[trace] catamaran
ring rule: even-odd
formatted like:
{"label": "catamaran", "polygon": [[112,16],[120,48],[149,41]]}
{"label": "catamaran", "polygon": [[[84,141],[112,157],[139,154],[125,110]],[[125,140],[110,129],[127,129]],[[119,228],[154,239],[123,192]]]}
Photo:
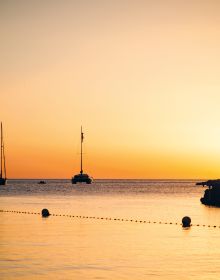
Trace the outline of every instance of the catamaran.
{"label": "catamaran", "polygon": [[0,158],[0,185],[5,185],[7,180],[6,179],[6,167],[5,156],[4,145],[3,134],[2,121],[1,123],[1,150],[0,155],[1,153]]}
{"label": "catamaran", "polygon": [[80,165],[81,169],[79,174],[75,175],[71,180],[72,184],[80,183],[84,183],[91,184],[93,180],[94,179],[87,174],[83,173],[83,162],[82,157],[83,153],[82,152],[83,148],[82,145],[84,138],[84,134],[82,130],[82,125],[81,127],[81,151],[80,156],[81,154],[80,161]]}

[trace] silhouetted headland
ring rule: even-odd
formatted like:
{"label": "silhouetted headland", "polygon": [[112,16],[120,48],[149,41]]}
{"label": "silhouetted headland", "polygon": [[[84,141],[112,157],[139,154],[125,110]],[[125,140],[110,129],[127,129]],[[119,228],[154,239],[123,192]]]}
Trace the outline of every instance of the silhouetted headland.
{"label": "silhouetted headland", "polygon": [[204,205],[206,205],[220,207],[220,179],[216,179],[218,180],[209,180],[204,182],[200,182],[195,185],[199,185],[206,186],[209,187],[205,190],[204,195],[200,200]]}

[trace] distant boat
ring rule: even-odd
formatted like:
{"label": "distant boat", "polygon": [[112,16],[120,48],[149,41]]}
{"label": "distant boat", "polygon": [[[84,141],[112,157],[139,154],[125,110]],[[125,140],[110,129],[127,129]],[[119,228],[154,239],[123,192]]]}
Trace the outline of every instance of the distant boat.
{"label": "distant boat", "polygon": [[6,167],[5,154],[4,145],[3,134],[2,121],[1,123],[1,150],[0,155],[1,153],[0,158],[0,185],[5,185],[7,180],[6,177]]}
{"label": "distant boat", "polygon": [[202,204],[210,206],[213,206],[220,207],[220,179],[216,179],[218,180],[209,180],[205,182],[200,182],[195,184],[198,185],[206,186],[209,187],[205,190],[204,195],[200,200]]}
{"label": "distant boat", "polygon": [[84,183],[91,184],[93,180],[94,179],[87,174],[83,173],[83,166],[82,153],[83,155],[82,150],[82,145],[84,138],[84,133],[82,131],[82,126],[81,128],[81,154],[80,152],[81,156],[81,165],[80,163],[81,168],[80,173],[75,175],[76,176],[73,176],[71,180],[72,184],[80,183]]}
{"label": "distant boat", "polygon": [[37,183],[39,184],[46,184],[46,181],[42,180]]}

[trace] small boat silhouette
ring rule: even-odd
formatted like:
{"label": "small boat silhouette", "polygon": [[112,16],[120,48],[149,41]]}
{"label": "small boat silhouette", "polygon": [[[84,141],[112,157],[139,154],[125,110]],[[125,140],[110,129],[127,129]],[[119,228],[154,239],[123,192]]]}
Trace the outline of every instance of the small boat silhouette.
{"label": "small boat silhouette", "polygon": [[46,184],[46,181],[42,180],[37,183],[39,184]]}

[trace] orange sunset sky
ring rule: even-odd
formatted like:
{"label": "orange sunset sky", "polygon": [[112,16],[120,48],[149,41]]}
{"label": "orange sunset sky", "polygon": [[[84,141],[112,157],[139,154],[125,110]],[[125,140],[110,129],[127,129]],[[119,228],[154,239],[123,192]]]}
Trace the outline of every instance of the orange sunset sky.
{"label": "orange sunset sky", "polygon": [[8,178],[69,178],[80,170],[80,126],[83,125],[85,134],[84,145],[84,171],[97,178],[220,178],[220,0],[185,0],[117,1],[111,0],[65,1],[0,0],[0,120],[3,121]]}

